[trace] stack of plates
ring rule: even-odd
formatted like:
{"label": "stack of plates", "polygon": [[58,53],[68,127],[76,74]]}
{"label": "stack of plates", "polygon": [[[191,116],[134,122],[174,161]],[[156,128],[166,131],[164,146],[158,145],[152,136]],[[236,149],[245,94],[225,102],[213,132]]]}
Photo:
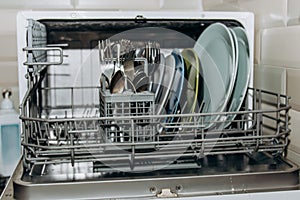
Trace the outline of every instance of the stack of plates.
{"label": "stack of plates", "polygon": [[[250,75],[249,52],[248,40],[244,29],[239,27],[229,28],[219,22],[211,25],[201,34],[194,47],[194,49],[201,63],[204,88],[203,95],[203,104],[202,113],[216,113],[228,111],[238,111],[242,105],[247,89]],[[214,123],[215,120],[220,121],[218,114],[208,116],[205,118],[206,124],[206,128],[210,128]],[[228,117],[220,119],[226,121],[223,127],[227,127],[235,117],[235,115],[228,115]]]}
{"label": "stack of plates", "polygon": [[[218,113],[228,111],[232,112],[237,111],[241,108],[247,89],[250,75],[249,54],[249,48],[247,36],[244,29],[240,27],[229,28],[221,23],[214,23],[204,30],[195,44],[194,48],[180,50],[175,50],[166,57],[161,53],[161,64],[154,76],[158,83],[154,90],[157,105],[156,114],[163,114],[190,113],[216,113],[212,115],[207,115],[204,120],[206,129],[212,127],[215,121],[224,120],[223,127],[227,127],[236,115],[230,115],[221,118]],[[166,120],[172,121],[173,117]]]}

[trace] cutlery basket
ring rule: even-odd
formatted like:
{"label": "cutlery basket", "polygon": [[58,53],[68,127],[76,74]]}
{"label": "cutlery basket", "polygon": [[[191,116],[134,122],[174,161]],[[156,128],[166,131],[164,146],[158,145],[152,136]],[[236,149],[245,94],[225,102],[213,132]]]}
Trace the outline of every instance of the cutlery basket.
{"label": "cutlery basket", "polygon": [[[109,118],[110,119],[101,120],[100,123],[106,135],[106,137],[110,142],[141,141],[154,141],[155,135],[155,128],[153,118],[148,118],[155,114],[155,103],[154,94],[146,91],[138,93],[134,93],[130,91],[127,91],[121,94],[112,94],[107,90],[100,90],[100,116]],[[129,117],[127,118],[118,119],[118,117]],[[130,117],[135,117],[133,119]]]}

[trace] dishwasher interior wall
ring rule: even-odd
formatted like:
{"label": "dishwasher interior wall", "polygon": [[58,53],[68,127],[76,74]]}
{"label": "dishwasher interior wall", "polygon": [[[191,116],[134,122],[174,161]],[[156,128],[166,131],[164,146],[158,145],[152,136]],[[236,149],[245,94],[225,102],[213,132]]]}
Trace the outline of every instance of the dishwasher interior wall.
{"label": "dishwasher interior wall", "polygon": [[[24,62],[28,59],[32,60],[32,56],[27,58],[23,52],[23,48],[28,45],[27,40],[30,39],[24,27],[28,27],[29,19],[38,20],[44,27],[45,35],[43,41],[48,43],[43,45],[67,44],[63,49],[64,55],[63,57],[64,61],[62,65],[51,65],[47,67],[48,74],[45,81],[48,87],[58,87],[67,86],[71,87],[92,86],[99,86],[99,81],[100,75],[103,70],[100,65],[98,52],[98,40],[106,39],[116,34],[125,35],[134,39],[136,31],[148,27],[152,27],[163,28],[158,31],[145,30],[150,33],[144,33],[138,34],[141,40],[146,39],[154,34],[166,49],[171,48],[181,48],[192,47],[194,42],[206,27],[215,22],[220,21],[228,26],[244,26],[249,38],[250,52],[250,60],[253,60],[253,17],[251,13],[220,13],[216,14],[212,13],[194,13],[184,14],[180,12],[144,12],[142,16],[139,12],[122,12],[121,18],[113,12],[78,12],[75,14],[72,12],[20,12],[18,16],[18,32],[19,86],[20,100],[22,100],[29,86],[25,79],[26,69]],[[47,60],[50,62],[56,62],[59,56],[54,54],[58,51],[48,51],[48,56]],[[97,102],[97,96],[90,94],[83,94],[77,99],[90,98]],[[251,75],[249,86],[253,87],[253,65],[250,61],[250,67]],[[54,96],[64,102],[64,98],[57,97],[60,95],[64,97],[63,93]],[[51,102],[60,103],[53,99]]]}

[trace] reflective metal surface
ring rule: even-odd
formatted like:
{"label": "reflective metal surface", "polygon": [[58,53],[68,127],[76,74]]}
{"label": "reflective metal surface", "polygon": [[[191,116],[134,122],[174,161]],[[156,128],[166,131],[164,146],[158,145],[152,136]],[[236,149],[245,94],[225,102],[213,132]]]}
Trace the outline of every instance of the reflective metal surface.
{"label": "reflective metal surface", "polygon": [[[115,198],[119,199],[130,198],[143,198],[147,199],[151,198],[166,197],[160,195],[175,195],[181,197],[189,197],[207,195],[220,195],[244,193],[263,191],[273,191],[297,189],[299,184],[298,175],[299,169],[293,164],[280,158],[272,158],[262,153],[259,153],[251,156],[245,155],[209,156],[202,160],[198,165],[185,169],[169,169],[168,168],[145,173],[105,172],[93,172],[94,167],[92,163],[86,163],[76,164],[73,169],[70,164],[47,165],[45,169],[41,168],[36,168],[33,174],[23,173],[20,166],[13,178],[14,184],[14,198],[19,199],[100,199]],[[44,175],[40,175],[42,170]]]}

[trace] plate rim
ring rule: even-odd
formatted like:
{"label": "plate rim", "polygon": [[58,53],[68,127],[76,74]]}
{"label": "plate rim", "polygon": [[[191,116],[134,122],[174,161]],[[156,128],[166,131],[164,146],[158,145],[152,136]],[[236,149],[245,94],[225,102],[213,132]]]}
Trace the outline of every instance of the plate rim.
{"label": "plate rim", "polygon": [[[244,29],[240,27],[231,28],[233,29],[231,30],[234,31],[237,38],[238,44],[238,48],[240,48],[242,46],[245,50],[246,55],[247,53],[247,59],[243,66],[241,66],[247,69],[245,69],[247,74],[246,79],[246,81],[244,81],[243,88],[240,90],[242,91],[239,96],[239,98],[235,97],[235,99],[238,99],[238,103],[234,110],[229,110],[229,112],[235,112],[239,110],[240,110],[241,107],[246,94],[250,78],[250,61],[249,46],[249,42],[248,38]],[[234,119],[236,116],[236,114],[232,114],[234,115],[229,115],[226,120],[227,122],[225,126],[225,128],[229,126],[231,123],[230,121]],[[236,84],[232,92],[232,95],[234,95]],[[240,68],[240,62],[238,62],[238,68]],[[231,108],[232,102],[229,104],[229,108]],[[238,75],[238,70],[236,79],[237,81]],[[240,50],[239,49],[239,53],[238,56],[240,54]],[[231,97],[234,98],[234,96]]]}
{"label": "plate rim", "polygon": [[[171,62],[174,62],[174,66],[170,66],[172,67],[169,69],[173,69],[171,73],[171,78],[168,79],[170,79],[169,83],[167,87],[165,87],[163,88],[167,88],[166,94],[163,97],[163,101],[159,101],[159,103],[162,103],[159,106],[159,108],[157,112],[156,112],[158,115],[161,114],[162,111],[165,106],[165,104],[166,104],[169,97],[170,91],[171,86],[172,88],[173,81],[175,70],[175,64],[176,64],[174,56],[171,54],[170,54],[165,57],[165,62],[164,69],[165,67],[164,73],[165,74],[167,69],[167,60],[168,58],[174,60]],[[164,75],[164,77],[162,81],[162,85],[165,86],[163,85],[164,83],[164,79],[167,77]]]}
{"label": "plate rim", "polygon": [[[193,48],[187,48],[182,50],[184,51],[192,54],[189,55],[192,55],[195,60],[195,66],[192,68],[196,71],[195,75],[191,74],[190,69],[189,72],[187,75],[187,81],[189,84],[189,80],[191,76],[196,76],[194,85],[197,86],[193,89],[195,89],[195,94],[192,105],[188,112],[191,113],[191,112],[195,112],[195,110],[198,98],[199,84],[199,75],[201,72],[200,67],[200,63],[197,54]],[[183,58],[184,60],[184,55]]]}

